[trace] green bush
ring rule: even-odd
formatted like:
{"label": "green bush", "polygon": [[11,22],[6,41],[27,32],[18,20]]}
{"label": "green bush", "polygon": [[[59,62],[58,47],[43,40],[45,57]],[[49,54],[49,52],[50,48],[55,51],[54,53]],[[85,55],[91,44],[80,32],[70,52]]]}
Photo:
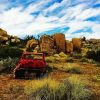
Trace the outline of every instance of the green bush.
{"label": "green bush", "polygon": [[95,59],[95,56],[96,54],[94,50],[90,50],[92,51],[88,51],[87,54],[87,58],[91,59]]}
{"label": "green bush", "polygon": [[95,60],[100,62],[100,50],[99,48],[96,52],[96,55]]}
{"label": "green bush", "polygon": [[20,49],[16,47],[15,47],[4,46],[0,47],[0,58],[6,58],[11,57],[12,58],[16,57],[20,57],[23,51],[23,50]]}
{"label": "green bush", "polygon": [[98,50],[92,50],[87,52],[86,57],[90,59],[92,59],[96,61],[100,62],[100,49],[96,49]]}
{"label": "green bush", "polygon": [[1,68],[0,69],[0,71],[3,71],[9,69],[9,70],[14,67],[15,67],[16,63],[17,65],[18,59],[19,58],[13,58],[13,59],[9,57],[9,58],[4,59],[0,60],[0,64],[1,66],[0,67],[3,67]]}

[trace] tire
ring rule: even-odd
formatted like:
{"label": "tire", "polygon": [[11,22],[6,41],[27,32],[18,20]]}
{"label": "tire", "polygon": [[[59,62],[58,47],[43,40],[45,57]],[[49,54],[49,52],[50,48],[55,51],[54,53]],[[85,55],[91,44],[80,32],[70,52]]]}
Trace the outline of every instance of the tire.
{"label": "tire", "polygon": [[21,69],[17,70],[15,72],[15,77],[16,79],[20,78],[24,78],[24,76],[25,70]]}

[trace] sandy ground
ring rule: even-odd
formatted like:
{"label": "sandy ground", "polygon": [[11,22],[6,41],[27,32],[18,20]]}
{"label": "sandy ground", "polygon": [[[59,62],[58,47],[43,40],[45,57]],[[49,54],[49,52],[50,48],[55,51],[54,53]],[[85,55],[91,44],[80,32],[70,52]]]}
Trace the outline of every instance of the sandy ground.
{"label": "sandy ground", "polygon": [[[95,66],[97,65],[89,64],[75,63],[75,65],[79,66],[81,68],[82,74],[74,74],[68,73],[61,71],[57,70],[53,70],[52,72],[45,76],[45,77],[49,77],[55,79],[55,80],[59,80],[67,78],[71,76],[76,75],[83,81],[87,83],[87,86],[91,91],[93,95],[92,100],[100,100],[100,81],[98,82],[94,82],[92,79],[93,76],[99,74],[100,74],[100,67]],[[27,83],[31,81],[35,80],[37,79],[24,80],[26,79],[16,79],[12,78],[12,75],[10,74],[0,74],[0,100],[28,100],[26,95],[23,92],[23,88],[26,82]],[[12,87],[15,87],[13,91],[13,88]],[[20,87],[16,87],[17,85]],[[20,92],[19,90],[20,88]]]}

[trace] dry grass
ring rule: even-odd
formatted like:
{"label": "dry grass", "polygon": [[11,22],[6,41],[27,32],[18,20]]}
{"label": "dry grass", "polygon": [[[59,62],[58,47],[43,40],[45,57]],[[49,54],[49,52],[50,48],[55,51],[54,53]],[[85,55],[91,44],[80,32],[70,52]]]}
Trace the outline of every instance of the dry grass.
{"label": "dry grass", "polygon": [[71,73],[76,74],[81,74],[82,73],[80,67],[79,67],[76,65],[68,63],[61,63],[57,64],[53,63],[48,63],[48,66],[52,68],[53,69],[61,70],[62,71]]}
{"label": "dry grass", "polygon": [[63,100],[61,99],[65,100],[67,99],[68,100],[79,100],[84,99],[88,100],[88,97],[89,99],[91,94],[90,91],[87,89],[86,88],[85,82],[84,84],[80,79],[75,76],[73,77],[74,76],[70,77],[69,78],[64,80],[60,82],[61,81],[57,81],[53,79],[48,78],[47,80],[47,78],[42,80],[36,80],[25,85],[25,92],[29,97],[29,98],[37,100]]}
{"label": "dry grass", "polygon": [[100,74],[96,75],[95,74],[92,78],[93,81],[96,82],[100,82]]}
{"label": "dry grass", "polygon": [[69,56],[65,54],[62,52],[58,54],[54,54],[53,56],[46,57],[46,62],[54,63],[57,62],[55,63],[60,62],[66,62]]}
{"label": "dry grass", "polygon": [[25,92],[28,96],[29,94],[29,98],[34,98],[36,100],[61,100],[61,99],[65,93],[65,85],[64,87],[63,83],[61,83],[52,79],[48,78],[49,79],[38,80],[31,82],[30,83],[25,85]]}

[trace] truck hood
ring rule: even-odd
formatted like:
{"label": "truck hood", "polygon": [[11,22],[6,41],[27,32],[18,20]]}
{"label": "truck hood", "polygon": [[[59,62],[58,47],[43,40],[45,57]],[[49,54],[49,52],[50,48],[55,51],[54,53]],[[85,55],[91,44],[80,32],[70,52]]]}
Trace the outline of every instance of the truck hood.
{"label": "truck hood", "polygon": [[20,67],[27,68],[44,68],[45,66],[45,62],[43,60],[37,59],[32,60],[30,59],[22,59],[19,61]]}

